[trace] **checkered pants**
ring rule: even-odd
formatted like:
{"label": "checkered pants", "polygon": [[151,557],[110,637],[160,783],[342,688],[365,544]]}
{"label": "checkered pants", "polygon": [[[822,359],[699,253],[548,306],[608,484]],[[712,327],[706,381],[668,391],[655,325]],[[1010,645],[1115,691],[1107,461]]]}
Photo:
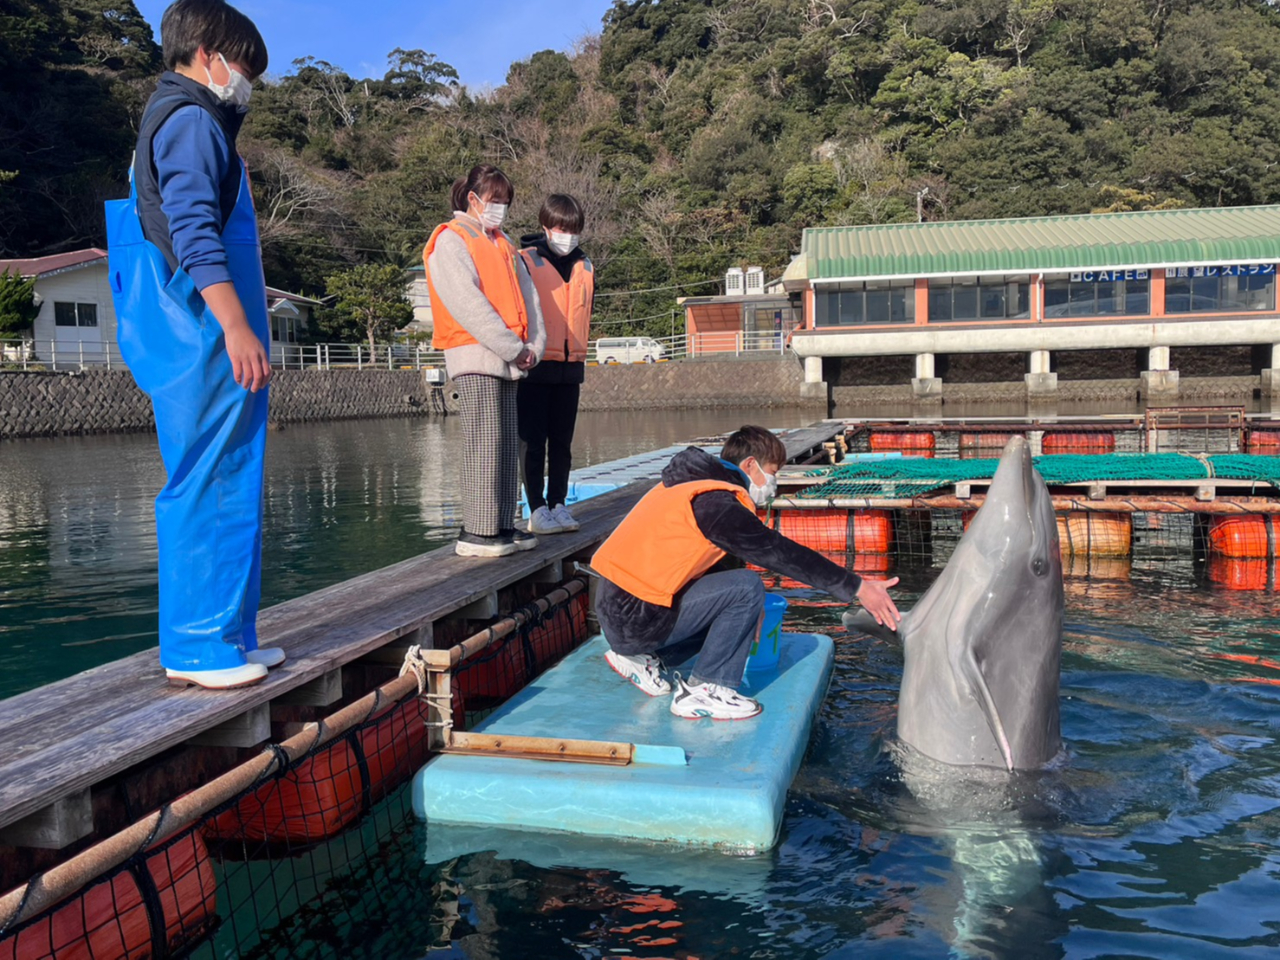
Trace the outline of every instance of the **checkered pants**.
{"label": "checkered pants", "polygon": [[464,440],[461,476],[464,528],[470,533],[489,537],[514,526],[519,480],[516,382],[481,374],[464,374],[454,380],[458,393]]}

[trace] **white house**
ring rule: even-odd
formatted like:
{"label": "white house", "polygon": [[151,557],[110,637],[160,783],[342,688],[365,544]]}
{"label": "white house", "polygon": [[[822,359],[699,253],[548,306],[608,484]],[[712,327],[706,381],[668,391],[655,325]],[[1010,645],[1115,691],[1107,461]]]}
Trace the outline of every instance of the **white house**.
{"label": "white house", "polygon": [[[114,365],[122,362],[117,345],[117,323],[108,278],[107,252],[97,247],[32,259],[0,260],[0,273],[14,272],[26,278],[35,278],[35,297],[40,310],[34,322],[29,350],[37,360],[58,369],[73,369],[83,365]],[[296,343],[306,328],[312,310],[321,304],[317,300],[267,287],[271,327],[271,362],[281,363],[290,344]],[[6,352],[14,353],[14,344]]]}

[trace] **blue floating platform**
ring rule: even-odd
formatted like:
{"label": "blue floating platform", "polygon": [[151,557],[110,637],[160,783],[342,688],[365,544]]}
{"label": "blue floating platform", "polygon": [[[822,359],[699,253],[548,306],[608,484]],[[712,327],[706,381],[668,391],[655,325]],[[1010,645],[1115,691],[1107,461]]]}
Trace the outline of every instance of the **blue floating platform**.
{"label": "blue floating platform", "polygon": [[[621,767],[483,756],[445,755],[435,758],[416,774],[411,790],[415,813],[430,823],[496,827],[717,846],[745,852],[769,849],[778,837],[786,794],[803,758],[813,721],[823,701],[832,671],[835,647],[829,637],[786,632],[777,669],[748,674],[741,691],[760,700],[765,710],[755,718],[739,722],[689,721],[670,714],[668,697],[649,698],[611,670],[603,658],[607,645],[601,636],[588,641],[476,727],[478,733],[629,742],[658,749],[637,752],[654,760]],[[669,762],[679,751],[683,750],[686,763]]]}

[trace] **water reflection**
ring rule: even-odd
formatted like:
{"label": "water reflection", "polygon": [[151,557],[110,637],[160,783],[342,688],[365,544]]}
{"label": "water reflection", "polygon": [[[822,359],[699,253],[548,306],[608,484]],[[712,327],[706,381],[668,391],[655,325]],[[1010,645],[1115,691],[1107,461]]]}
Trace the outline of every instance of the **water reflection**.
{"label": "water reflection", "polygon": [[[155,645],[156,612],[153,498],[165,480],[153,435],[127,435],[0,443],[0,698]],[[458,459],[460,424],[456,418],[358,421],[292,427],[271,434],[267,449],[264,506],[263,602],[269,605],[399,561],[449,542],[460,522]],[[734,429],[746,420],[776,427],[803,425],[803,414],[786,410],[663,411],[651,414],[583,413],[574,452],[578,465],[587,465]]]}

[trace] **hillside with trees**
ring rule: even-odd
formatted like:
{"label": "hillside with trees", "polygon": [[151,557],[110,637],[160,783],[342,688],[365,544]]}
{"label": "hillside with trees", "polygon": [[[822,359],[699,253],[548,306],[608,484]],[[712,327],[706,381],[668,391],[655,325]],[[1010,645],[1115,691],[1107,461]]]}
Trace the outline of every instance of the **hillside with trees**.
{"label": "hillside with trees", "polygon": [[[452,67],[423,50],[394,49],[382,78],[356,78],[315,57],[280,65],[257,91],[240,145],[253,174],[269,282],[312,295],[324,295],[326,280],[365,264],[413,266],[431,229],[448,215],[447,190],[454,177],[479,160],[499,163],[517,184],[511,233],[533,228],[542,195],[567,190],[583,200],[590,216],[584,244],[598,265],[600,332],[666,333],[677,295],[714,293],[726,266],[760,264],[775,276],[795,253],[806,226],[1265,203],[1280,200],[1280,13],[1267,3],[1213,0],[616,0],[597,36],[584,37],[567,52],[544,51],[511,66],[505,84],[492,92],[463,89]],[[137,119],[159,63],[154,38],[129,0],[0,0],[0,245],[4,256],[32,256],[102,241],[100,199],[122,194]]]}

